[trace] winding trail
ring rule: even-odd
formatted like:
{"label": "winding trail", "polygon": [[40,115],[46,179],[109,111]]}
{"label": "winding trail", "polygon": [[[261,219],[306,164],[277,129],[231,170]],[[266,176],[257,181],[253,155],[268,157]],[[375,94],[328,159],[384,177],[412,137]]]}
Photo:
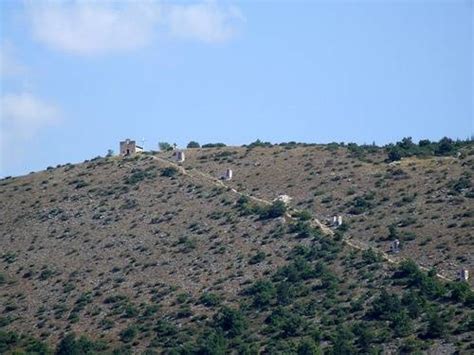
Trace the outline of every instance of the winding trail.
{"label": "winding trail", "polygon": [[[267,200],[245,193],[239,191],[225,184],[222,180],[204,172],[194,169],[188,170],[178,163],[162,157],[151,155],[152,158],[163,163],[176,168],[183,175],[196,178],[197,176],[201,177],[217,187],[221,187],[231,192],[240,196],[246,197],[255,202],[267,205],[271,205],[272,201]],[[405,258],[390,256],[385,252],[371,246],[367,243],[358,240],[352,239],[352,236],[347,236],[343,238],[343,242],[354,249],[362,251],[371,249],[375,251],[387,262],[396,265],[400,264]],[[316,227],[322,230],[325,235],[334,236],[334,230],[329,227],[316,218],[314,218],[310,221],[311,227]],[[296,213],[301,211],[295,208],[290,208],[288,212],[285,213],[285,220],[294,221],[298,221],[290,212]],[[436,276],[441,279],[447,281],[454,281],[453,279],[447,276],[437,273]],[[424,266],[418,265],[421,270],[425,271],[429,271],[430,269]]]}

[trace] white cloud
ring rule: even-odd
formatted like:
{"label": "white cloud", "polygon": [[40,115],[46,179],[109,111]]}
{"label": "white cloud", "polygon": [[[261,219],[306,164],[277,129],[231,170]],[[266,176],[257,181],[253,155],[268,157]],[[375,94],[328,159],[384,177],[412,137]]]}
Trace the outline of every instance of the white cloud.
{"label": "white cloud", "polygon": [[167,14],[167,21],[172,35],[179,37],[193,39],[208,42],[221,42],[230,39],[236,34],[238,25],[244,19],[239,9],[235,7],[220,8],[214,3],[204,3],[202,4],[195,4],[184,6],[175,5],[170,8]]}
{"label": "white cloud", "polygon": [[53,125],[60,121],[60,110],[53,104],[46,102],[30,93],[25,92],[17,94],[10,93],[3,95],[0,99],[0,120],[3,139],[11,140],[11,138],[22,139],[24,140],[32,137],[42,128]]}
{"label": "white cloud", "polygon": [[26,68],[21,64],[16,61],[13,54],[14,50],[13,46],[8,41],[4,40],[0,46],[0,78],[12,77],[16,77],[21,75],[26,72]]}
{"label": "white cloud", "polygon": [[242,14],[235,6],[220,6],[215,2],[208,2],[197,4],[169,4],[152,1],[146,1],[134,2],[130,1],[120,2],[107,1],[103,2],[89,2],[76,0],[71,2],[27,2],[27,9],[34,38],[54,49],[80,55],[95,55],[113,52],[120,52],[138,49],[151,43],[156,35],[161,32],[175,37],[208,42],[221,42],[232,38],[237,32],[238,25],[243,19]]}
{"label": "white cloud", "polygon": [[34,149],[34,140],[43,128],[57,124],[61,121],[61,112],[57,107],[28,92],[12,93],[5,94],[0,97],[0,173],[9,167],[19,166],[23,160],[27,155],[28,149]]}
{"label": "white cloud", "polygon": [[50,47],[72,53],[85,55],[102,53],[112,51],[120,51],[134,49],[142,47],[150,41],[152,36],[152,28],[155,15],[149,12],[146,6],[131,5],[121,6],[108,3],[93,3],[85,2],[63,3],[44,3],[30,5],[29,12],[34,37]]}

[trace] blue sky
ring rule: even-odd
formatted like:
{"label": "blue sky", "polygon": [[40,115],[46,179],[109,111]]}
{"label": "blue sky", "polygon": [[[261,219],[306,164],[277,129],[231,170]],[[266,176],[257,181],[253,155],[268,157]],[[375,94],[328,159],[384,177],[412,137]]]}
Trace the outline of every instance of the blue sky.
{"label": "blue sky", "polygon": [[145,148],[156,149],[159,141],[175,142],[182,147],[191,140],[241,145],[258,139],[273,141],[387,143],[405,137],[438,139],[444,136],[463,139],[473,134],[473,6],[471,1],[241,1],[168,2],[150,1],[66,1],[62,2],[1,0],[0,4],[1,84],[1,147],[0,176],[18,175],[69,162],[78,162],[106,153],[108,149],[118,150],[118,141],[125,138],[146,139]]}

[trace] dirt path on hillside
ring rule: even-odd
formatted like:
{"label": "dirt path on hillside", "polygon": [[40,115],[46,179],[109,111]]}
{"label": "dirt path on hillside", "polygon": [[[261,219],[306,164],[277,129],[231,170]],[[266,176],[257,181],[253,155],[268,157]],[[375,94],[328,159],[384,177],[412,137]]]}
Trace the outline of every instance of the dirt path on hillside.
{"label": "dirt path on hillside", "polygon": [[[246,193],[241,192],[227,185],[221,180],[211,175],[195,169],[191,171],[186,169],[179,164],[168,159],[155,156],[152,156],[153,159],[172,166],[176,168],[184,175],[196,178],[201,177],[213,184],[214,186],[221,187],[238,195],[246,197],[253,201],[267,205],[271,205],[272,201],[259,198]],[[399,264],[405,259],[403,258],[390,256],[385,252],[377,249],[364,242],[352,238],[352,236],[348,235],[342,241],[352,248],[363,251],[371,249],[378,253],[385,261],[395,265]],[[317,227],[321,229],[323,233],[330,236],[334,236],[334,232],[331,228],[324,224],[316,218],[313,218],[310,222],[313,227]],[[301,211],[295,208],[290,208],[290,211],[285,214],[286,220],[295,221],[297,220],[290,212],[296,213]],[[437,277],[446,281],[452,281],[454,280],[437,272]],[[419,265],[419,268],[424,271],[429,271],[429,268]]]}

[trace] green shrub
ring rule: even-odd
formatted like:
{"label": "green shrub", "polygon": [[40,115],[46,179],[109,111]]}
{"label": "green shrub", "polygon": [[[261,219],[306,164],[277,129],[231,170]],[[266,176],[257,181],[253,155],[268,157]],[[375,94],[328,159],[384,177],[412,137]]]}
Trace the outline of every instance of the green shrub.
{"label": "green shrub", "polygon": [[42,270],[38,278],[39,280],[43,281],[48,279],[54,275],[56,273],[52,270],[48,269],[43,269],[45,270]]}
{"label": "green shrub", "polygon": [[428,317],[428,324],[426,329],[425,336],[429,338],[439,338],[443,337],[447,334],[448,328],[446,323],[437,312],[431,312]]}
{"label": "green shrub", "polygon": [[391,317],[391,328],[393,331],[396,337],[403,337],[407,336],[412,333],[413,329],[413,325],[411,320],[406,311],[402,311],[395,314]]}
{"label": "green shrub", "polygon": [[403,342],[399,349],[400,353],[403,354],[419,354],[423,347],[423,342],[415,337],[410,337]]}
{"label": "green shrub", "polygon": [[279,200],[275,201],[269,206],[262,208],[259,214],[261,219],[271,219],[280,217],[285,215],[287,208],[286,204],[282,201]]}
{"label": "green shrub", "polygon": [[179,318],[189,318],[193,314],[191,309],[189,305],[188,304],[184,304],[180,306],[176,314],[176,317]]}
{"label": "green shrub", "polygon": [[191,149],[194,148],[200,148],[200,144],[198,142],[194,141],[190,141],[187,145],[187,148]]}
{"label": "green shrub", "polygon": [[372,200],[374,199],[374,195],[372,194],[364,194],[366,195],[356,197],[352,200],[351,205],[352,206],[349,211],[350,214],[358,215],[364,213],[373,208],[373,205]]}
{"label": "green shrub", "polygon": [[310,263],[301,256],[297,256],[291,263],[278,269],[275,276],[277,280],[285,279],[291,283],[295,283],[310,279],[315,277],[319,274],[319,270],[312,267]]}
{"label": "green shrub", "polygon": [[379,319],[385,320],[390,319],[397,314],[401,312],[402,308],[400,299],[396,294],[392,294],[388,293],[384,288],[376,299],[372,301],[371,308],[368,313],[369,316],[374,318]]}
{"label": "green shrub", "polygon": [[169,151],[173,150],[173,148],[171,144],[166,142],[159,142],[158,144],[160,151]]}
{"label": "green shrub", "polygon": [[451,193],[455,194],[459,194],[460,193],[464,190],[469,189],[472,185],[471,178],[466,176],[461,176],[458,180],[454,181],[451,181],[447,186],[451,189]]}
{"label": "green shrub", "polygon": [[446,293],[446,289],[436,276],[436,272],[433,270],[427,274],[421,271],[416,263],[411,260],[406,260],[401,263],[399,268],[395,276],[397,278],[402,278],[408,286],[418,288],[424,296],[426,296],[432,299],[436,299],[442,296]]}
{"label": "green shrub", "polygon": [[202,148],[217,148],[226,147],[226,144],[222,143],[206,143],[208,144],[204,144],[203,143]]}
{"label": "green shrub", "polygon": [[474,298],[474,293],[468,283],[464,282],[458,282],[457,281],[449,283],[448,287],[451,291],[450,297],[453,301],[458,302],[464,302],[469,301],[469,300]]}
{"label": "green shrub", "polygon": [[182,245],[181,252],[188,253],[197,248],[197,240],[194,238],[192,238],[187,236],[183,236],[179,238],[178,243],[180,245]]}
{"label": "green shrub", "polygon": [[301,335],[300,334],[306,325],[304,318],[299,315],[283,307],[279,306],[273,310],[273,311],[266,320],[265,322],[269,324],[271,331],[275,331],[279,333],[279,335],[285,337]]}
{"label": "green shrub", "polygon": [[132,185],[136,184],[146,179],[152,179],[156,177],[156,173],[150,169],[145,170],[137,169],[133,169],[131,175],[125,178],[125,184]]}
{"label": "green shrub", "polygon": [[348,328],[344,327],[340,327],[337,332],[333,339],[333,345],[330,350],[329,354],[338,355],[348,355],[356,353],[356,350],[352,344],[352,340],[354,337],[352,333]]}
{"label": "green shrub", "polygon": [[394,161],[399,160],[404,157],[419,156],[445,156],[452,155],[461,148],[473,143],[469,139],[464,141],[459,140],[455,142],[451,139],[447,137],[442,138],[439,142],[431,142],[428,140],[420,140],[418,145],[413,142],[411,137],[404,137],[401,141],[394,144],[387,145],[385,148],[388,155],[388,161]]}
{"label": "green shrub", "polygon": [[257,308],[264,308],[268,306],[272,301],[276,295],[276,290],[272,282],[267,280],[258,280],[247,290],[247,294],[251,296],[253,300],[253,306]]}
{"label": "green shrub", "polygon": [[302,221],[307,221],[311,220],[312,216],[311,212],[307,210],[302,210],[304,211],[300,211],[295,214],[295,217],[301,220]]}
{"label": "green shrub", "polygon": [[312,338],[303,338],[299,343],[297,349],[297,354],[300,355],[321,355],[322,351]]}
{"label": "green shrub", "polygon": [[178,330],[176,326],[168,321],[164,319],[158,319],[157,323],[154,329],[159,339],[164,339],[175,336],[178,332]]}
{"label": "green shrub", "polygon": [[425,310],[427,303],[425,299],[416,292],[411,290],[404,294],[401,300],[403,307],[407,311],[409,316],[413,319],[418,318]]}
{"label": "green shrub", "polygon": [[78,355],[89,354],[91,355],[107,349],[107,345],[102,342],[95,342],[90,340],[83,336],[77,339],[74,334],[68,334],[61,340],[57,347],[56,351],[56,355]]}
{"label": "green shrub", "polygon": [[[212,331],[207,330],[203,335],[199,337],[197,351],[193,352],[192,350],[190,353],[193,353],[205,355],[222,355],[228,353],[226,352],[227,346],[227,342],[222,333],[218,331],[210,330]],[[180,351],[179,353],[185,353]]]}
{"label": "green shrub", "polygon": [[119,337],[120,335],[120,340],[125,343],[128,343],[134,340],[138,333],[138,330],[136,326],[132,325],[129,326],[120,332]]}
{"label": "green shrub", "polygon": [[220,301],[220,297],[218,295],[211,293],[204,293],[199,299],[202,304],[208,307],[213,307],[219,305]]}
{"label": "green shrub", "polygon": [[321,231],[319,228],[315,228],[311,226],[309,222],[305,221],[298,221],[298,222],[290,224],[289,231],[291,233],[297,233],[297,237],[300,238],[306,238],[315,237],[317,238],[321,236]]}
{"label": "green shrub", "polygon": [[228,307],[223,307],[220,311],[215,314],[213,320],[216,327],[221,329],[229,337],[234,337],[239,335],[243,333],[247,326],[247,322],[244,315],[238,310]]}
{"label": "green shrub", "polygon": [[259,139],[257,139],[257,140],[249,144],[247,147],[250,149],[258,147],[270,147],[273,145],[269,142],[264,142]]}
{"label": "green shrub", "polygon": [[367,264],[371,264],[376,263],[382,261],[382,259],[380,255],[371,248],[370,249],[364,250],[362,254],[362,257],[365,263]]}
{"label": "green shrub", "polygon": [[172,167],[167,167],[162,170],[161,176],[166,177],[171,177],[175,176],[178,172],[178,169],[174,167],[170,166]]}
{"label": "green shrub", "polygon": [[259,252],[251,257],[249,261],[249,264],[252,265],[257,264],[261,262],[265,259],[266,255],[263,251],[259,251]]}

